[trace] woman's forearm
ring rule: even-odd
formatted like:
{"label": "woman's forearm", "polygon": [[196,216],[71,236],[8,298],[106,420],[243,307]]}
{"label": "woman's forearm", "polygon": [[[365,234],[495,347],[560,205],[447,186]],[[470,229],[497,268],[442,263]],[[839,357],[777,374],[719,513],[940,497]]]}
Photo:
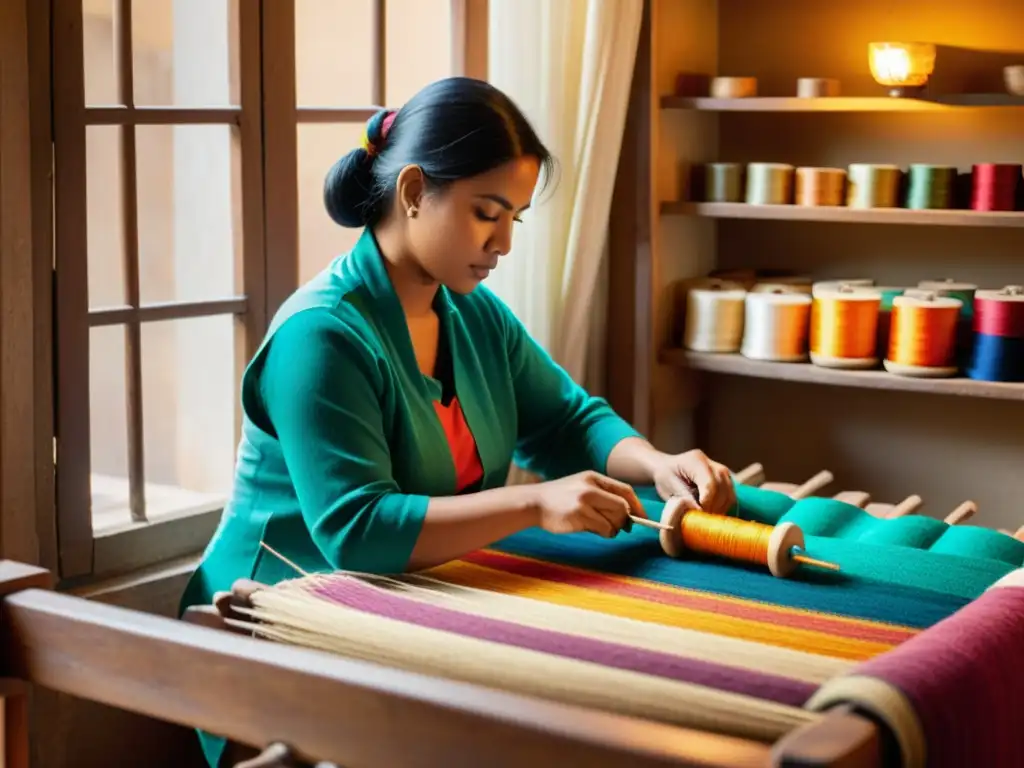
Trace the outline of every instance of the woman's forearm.
{"label": "woman's forearm", "polygon": [[606,474],[631,485],[651,485],[654,481],[654,476],[657,466],[665,461],[666,455],[642,438],[628,437],[617,443],[610,453],[607,461]]}
{"label": "woman's forearm", "polygon": [[538,524],[538,513],[530,485],[501,487],[467,495],[431,498],[424,521],[408,565],[408,570],[421,570],[453,560],[534,525]]}

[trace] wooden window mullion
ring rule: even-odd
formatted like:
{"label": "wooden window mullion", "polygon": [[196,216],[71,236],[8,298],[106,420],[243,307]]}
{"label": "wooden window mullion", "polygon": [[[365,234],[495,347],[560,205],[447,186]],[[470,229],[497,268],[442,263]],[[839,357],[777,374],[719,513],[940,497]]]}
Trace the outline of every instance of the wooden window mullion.
{"label": "wooden window mullion", "polygon": [[373,58],[371,99],[374,106],[380,108],[387,106],[387,40],[387,7],[386,0],[374,0],[372,18]]}
{"label": "wooden window mullion", "polygon": [[[127,416],[129,498],[131,518],[134,522],[146,521],[142,372],[141,326],[137,316],[131,316],[125,326],[125,361]],[[133,123],[121,124],[122,176],[121,183],[124,250],[123,257],[126,304],[138,310],[140,303],[136,128]],[[119,101],[131,111],[134,107],[132,19],[132,0],[116,0],[114,11],[116,71]]]}
{"label": "wooden window mullion", "polygon": [[86,250],[88,239],[86,161],[83,8],[82,0],[53,0],[53,85],[55,261],[56,279],[55,303],[57,391],[56,431],[57,435],[57,509],[60,573],[65,579],[86,575],[92,572],[93,532],[91,515],[89,378],[88,271]]}

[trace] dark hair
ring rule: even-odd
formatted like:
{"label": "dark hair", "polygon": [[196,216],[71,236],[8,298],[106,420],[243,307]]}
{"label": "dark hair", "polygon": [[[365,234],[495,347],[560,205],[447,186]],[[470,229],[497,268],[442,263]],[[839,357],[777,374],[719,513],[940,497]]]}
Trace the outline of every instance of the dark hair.
{"label": "dark hair", "polygon": [[347,227],[373,226],[381,220],[393,198],[399,172],[407,165],[419,165],[431,187],[436,189],[457,180],[481,174],[517,158],[529,156],[539,159],[547,179],[553,166],[553,159],[522,113],[506,95],[486,82],[461,76],[435,81],[417,93],[397,113],[381,110],[368,121],[363,146],[352,150],[337,161],[327,173],[324,186],[324,201],[328,214],[339,225]]}

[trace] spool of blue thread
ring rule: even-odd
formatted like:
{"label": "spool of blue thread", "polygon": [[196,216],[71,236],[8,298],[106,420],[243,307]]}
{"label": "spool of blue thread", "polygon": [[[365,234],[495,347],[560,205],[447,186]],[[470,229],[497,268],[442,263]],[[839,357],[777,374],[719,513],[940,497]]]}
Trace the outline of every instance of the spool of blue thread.
{"label": "spool of blue thread", "polygon": [[979,291],[976,295],[973,348],[970,364],[966,371],[967,377],[977,380],[999,382],[1024,382],[1024,290],[1019,286],[1009,286],[999,291]]}

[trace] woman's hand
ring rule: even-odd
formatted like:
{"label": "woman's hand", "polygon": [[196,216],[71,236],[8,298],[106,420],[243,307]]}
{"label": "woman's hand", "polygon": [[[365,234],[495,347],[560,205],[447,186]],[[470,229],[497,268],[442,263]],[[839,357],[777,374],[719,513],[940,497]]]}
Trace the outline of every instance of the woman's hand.
{"label": "woman's hand", "polygon": [[667,500],[675,495],[692,499],[706,512],[717,514],[727,514],[737,500],[730,471],[723,465],[711,460],[701,451],[696,449],[677,455],[663,454],[652,472],[655,487],[662,499]]}
{"label": "woman's hand", "polygon": [[627,484],[592,471],[588,471],[564,478],[529,486],[533,495],[532,499],[538,518],[538,525],[551,533],[569,533],[589,531],[607,538],[615,537],[620,530],[630,530],[632,522],[629,515],[647,518],[646,514],[632,487]]}

